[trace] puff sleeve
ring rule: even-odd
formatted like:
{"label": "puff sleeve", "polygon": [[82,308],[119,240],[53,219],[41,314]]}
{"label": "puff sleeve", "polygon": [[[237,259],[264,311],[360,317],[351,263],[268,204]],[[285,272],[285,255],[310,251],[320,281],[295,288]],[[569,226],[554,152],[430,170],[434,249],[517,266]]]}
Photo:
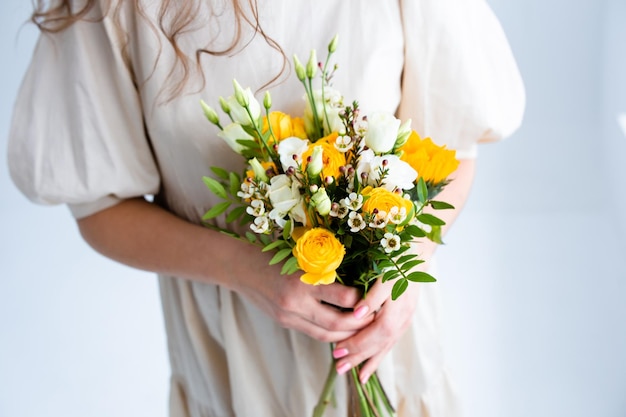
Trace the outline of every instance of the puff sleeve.
{"label": "puff sleeve", "polygon": [[482,0],[401,0],[403,26],[405,41],[405,60],[402,84],[402,98],[397,115],[403,120],[412,118],[414,129],[424,136],[429,136],[435,141],[456,150],[459,158],[475,158],[477,143],[500,140],[515,131],[521,123],[525,104],[525,94],[522,80],[505,35],[498,21],[487,4]]}
{"label": "puff sleeve", "polygon": [[128,64],[123,57],[118,28],[107,18],[97,21],[79,21],[58,34],[40,36],[32,60],[21,85],[15,105],[9,137],[8,158],[10,173],[15,184],[32,201],[43,204],[67,203],[75,217],[83,217],[113,205],[123,199],[155,193],[159,186],[159,173],[145,132],[140,98]]}

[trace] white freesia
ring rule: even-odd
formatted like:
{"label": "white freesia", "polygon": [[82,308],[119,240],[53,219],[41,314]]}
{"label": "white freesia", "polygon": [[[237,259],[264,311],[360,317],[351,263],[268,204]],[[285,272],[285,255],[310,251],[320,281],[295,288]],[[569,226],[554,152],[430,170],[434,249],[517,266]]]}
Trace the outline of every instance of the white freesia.
{"label": "white freesia", "polygon": [[396,155],[390,155],[376,156],[370,148],[362,152],[356,169],[358,177],[363,179],[363,174],[366,174],[367,178],[366,184],[374,186],[380,178],[381,170],[387,171],[384,177],[382,186],[389,191],[393,191],[396,189],[408,190],[414,187],[414,182],[417,178],[417,172],[407,163],[401,160]]}
{"label": "white freesia", "polygon": [[245,147],[236,141],[239,140],[255,140],[252,136],[246,132],[240,124],[236,123],[232,123],[224,127],[224,129],[216,134],[220,137],[236,152],[240,154]]}
{"label": "white freesia", "polygon": [[[308,140],[302,139],[295,137],[290,137],[280,141],[278,148],[278,152],[283,170],[286,171],[290,167],[297,168],[298,164],[302,162],[302,155],[308,148]],[[296,159],[293,159],[295,155]]]}
{"label": "white freesia", "polygon": [[368,114],[367,119],[368,126],[364,138],[366,145],[376,153],[379,154],[386,153],[391,151],[397,139],[401,121],[393,116],[393,114],[386,112],[376,112]]}
{"label": "white freesia", "polygon": [[268,216],[277,223],[280,227],[284,227],[285,223],[284,217],[288,215],[296,221],[306,225],[306,216],[304,208],[304,204],[300,192],[300,185],[297,181],[293,181],[292,177],[283,174],[272,177],[270,181],[269,198],[273,208]]}
{"label": "white freesia", "polygon": [[244,94],[247,100],[249,109],[253,119],[251,120],[250,116],[246,110],[238,101],[235,95],[230,96],[225,100],[230,110],[230,114],[234,121],[235,122],[245,126],[251,126],[257,121],[261,114],[261,106],[252,93],[250,88],[242,89],[242,94]]}
{"label": "white freesia", "polygon": [[[313,96],[318,118],[326,133],[335,132],[342,132],[346,129],[339,115],[342,110],[343,111],[345,106],[343,101],[343,97],[339,91],[329,87],[325,87],[323,97],[321,89],[313,91]],[[315,123],[310,102],[307,99],[304,114],[305,129],[309,134],[315,130]],[[324,102],[326,105],[326,113],[324,113]]]}

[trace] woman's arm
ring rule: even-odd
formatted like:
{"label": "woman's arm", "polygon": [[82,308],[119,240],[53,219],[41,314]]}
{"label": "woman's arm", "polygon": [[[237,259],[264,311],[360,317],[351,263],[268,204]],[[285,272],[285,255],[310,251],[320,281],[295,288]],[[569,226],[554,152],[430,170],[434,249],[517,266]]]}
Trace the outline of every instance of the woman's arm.
{"label": "woman's arm", "polygon": [[359,299],[358,291],[338,284],[323,286],[311,286],[301,282],[298,274],[288,276],[280,275],[280,267],[268,265],[271,255],[248,243],[181,219],[163,209],[142,199],[130,199],[77,221],[83,237],[95,250],[108,257],[133,267],[206,283],[219,285],[239,293],[250,300],[284,327],[295,329],[323,341],[332,342],[342,340],[352,335],[371,321],[373,317],[357,318],[350,313],[343,313],[332,307],[321,304],[321,299],[333,305],[352,308]]}
{"label": "woman's arm", "polygon": [[[374,286],[365,299],[361,300],[355,307],[354,313],[356,317],[369,316],[373,318],[372,324],[347,339],[337,343],[333,355],[337,358],[336,369],[341,373],[345,373],[354,366],[367,360],[360,373],[360,378],[364,383],[378,367],[383,358],[391,349],[409,326],[415,309],[418,292],[421,284],[411,283],[405,293],[397,299],[392,301],[391,296],[392,280]],[[437,196],[438,200],[447,202],[455,206],[454,210],[435,211],[435,214],[447,223],[443,228],[442,233],[447,230],[457,217],[467,199],[473,180],[475,169],[475,161],[471,159],[462,160],[453,177],[455,179]],[[426,262],[420,265],[417,269],[425,270],[438,244],[425,240],[416,245],[416,250]],[[424,285],[437,285],[429,283]]]}

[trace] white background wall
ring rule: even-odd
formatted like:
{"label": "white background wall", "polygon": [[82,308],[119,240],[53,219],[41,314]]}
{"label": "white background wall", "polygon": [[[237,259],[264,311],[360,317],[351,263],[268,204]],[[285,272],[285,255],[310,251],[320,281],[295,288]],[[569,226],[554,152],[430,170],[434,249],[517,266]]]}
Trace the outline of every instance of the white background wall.
{"label": "white background wall", "polygon": [[[490,0],[508,35],[527,86],[528,102],[525,125],[508,141],[481,147],[475,188],[467,207],[440,250],[440,284],[444,290],[448,352],[467,417],[596,417],[626,417],[626,213],[626,139],[617,128],[616,115],[626,109],[626,0]],[[138,272],[102,258],[83,243],[66,208],[45,208],[32,205],[11,185],[4,160],[0,175],[0,417],[166,416],[168,366],[156,280],[151,274]],[[3,0],[0,12],[0,148],[4,154],[12,102],[34,45],[35,29],[21,24],[29,14],[28,1]]]}

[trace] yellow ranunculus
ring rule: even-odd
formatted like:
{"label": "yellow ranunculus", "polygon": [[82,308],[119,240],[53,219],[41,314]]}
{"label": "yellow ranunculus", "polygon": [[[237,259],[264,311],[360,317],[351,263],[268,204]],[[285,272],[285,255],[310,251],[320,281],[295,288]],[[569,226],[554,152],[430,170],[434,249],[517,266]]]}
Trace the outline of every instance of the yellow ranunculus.
{"label": "yellow ranunculus", "polygon": [[[293,117],[282,112],[274,111],[269,114],[269,119],[273,134],[278,141],[282,140],[289,137],[297,137],[305,140],[307,137],[304,126],[304,122],[301,118]],[[262,132],[265,133],[268,129],[267,117],[263,117],[263,127]]]}
{"label": "yellow ranunculus", "polygon": [[308,149],[302,154],[303,165],[303,169],[306,169],[307,163],[307,158],[312,155],[315,146],[322,146],[323,150],[322,154],[323,166],[321,174],[323,178],[329,177],[338,178],[341,174],[339,168],[347,164],[345,154],[335,148],[334,143],[338,136],[339,135],[335,132],[327,136],[318,140],[310,145]]}
{"label": "yellow ranunculus", "polygon": [[297,260],[300,268],[305,272],[301,277],[302,282],[313,285],[330,284],[334,282],[336,278],[336,269],[340,266],[345,254],[345,248],[341,242],[329,230],[322,228],[313,228],[308,230],[296,240],[296,245],[293,249],[293,253]]}
{"label": "yellow ranunculus", "polygon": [[389,213],[393,207],[397,207],[400,209],[404,207],[408,216],[411,212],[413,205],[412,201],[409,200],[398,194],[381,187],[375,187],[367,186],[360,192],[364,197],[368,197],[363,204],[363,211],[367,212],[371,214],[375,209]]}
{"label": "yellow ranunculus", "polygon": [[414,130],[409,137],[406,144],[400,148],[403,153],[400,159],[405,161],[418,172],[418,176],[433,184],[438,184],[446,180],[450,174],[454,172],[458,167],[459,163],[455,156],[456,152],[437,145],[429,138],[422,139]]}

